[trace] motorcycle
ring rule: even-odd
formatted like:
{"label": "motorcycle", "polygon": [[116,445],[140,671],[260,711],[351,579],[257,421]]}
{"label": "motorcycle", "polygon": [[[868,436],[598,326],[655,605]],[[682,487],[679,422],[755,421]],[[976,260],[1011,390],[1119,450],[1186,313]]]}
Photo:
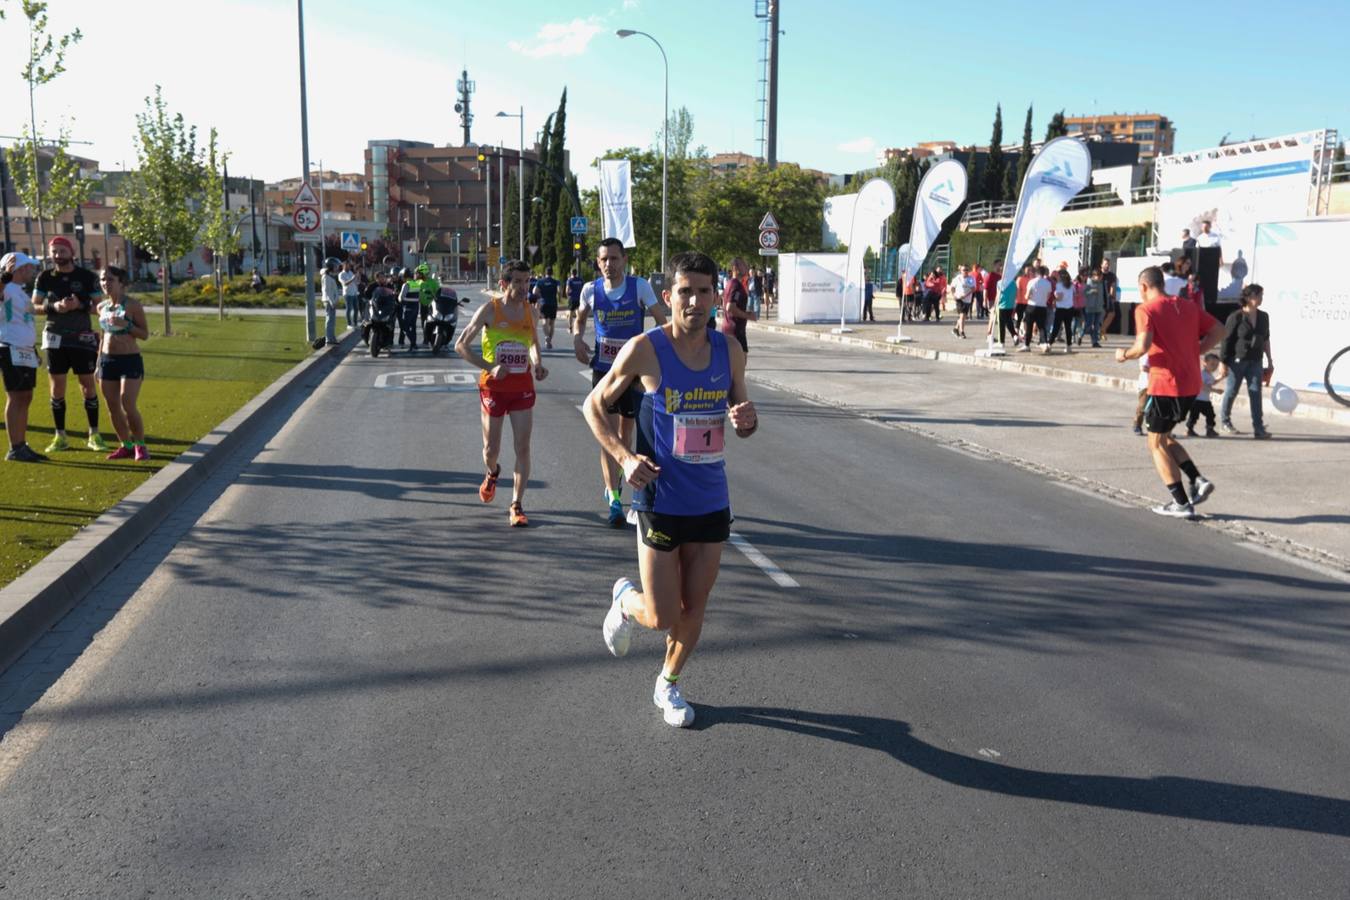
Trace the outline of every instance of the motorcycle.
{"label": "motorcycle", "polygon": [[460,300],[453,288],[441,288],[438,296],[433,299],[424,328],[424,340],[435,355],[452,342],[457,324],[459,306],[468,303],[468,298]]}
{"label": "motorcycle", "polygon": [[370,319],[366,326],[366,332],[372,358],[378,357],[380,350],[392,346],[394,335],[395,312],[398,302],[392,291],[383,290],[376,293],[370,301]]}

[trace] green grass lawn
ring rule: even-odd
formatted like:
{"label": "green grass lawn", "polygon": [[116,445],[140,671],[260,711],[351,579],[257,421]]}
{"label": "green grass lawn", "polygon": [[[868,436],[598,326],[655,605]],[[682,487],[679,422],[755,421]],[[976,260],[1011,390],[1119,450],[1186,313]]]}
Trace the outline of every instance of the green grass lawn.
{"label": "green grass lawn", "polygon": [[[213,315],[174,316],[172,337],[161,335],[162,321],[150,315],[151,339],[143,343],[147,379],[139,400],[152,457],[150,462],[106,461],[104,455],[83,449],[87,425],[78,384],[72,375],[67,386],[67,427],[73,449],[52,455],[48,463],[26,464],[0,461],[0,587],[9,583],[124,497],[311,352],[305,340],[303,318],[273,316],[234,317],[221,322]],[[30,413],[28,443],[41,453],[54,433],[46,369],[41,369]],[[110,419],[100,394],[100,426],[106,440],[115,443]]]}

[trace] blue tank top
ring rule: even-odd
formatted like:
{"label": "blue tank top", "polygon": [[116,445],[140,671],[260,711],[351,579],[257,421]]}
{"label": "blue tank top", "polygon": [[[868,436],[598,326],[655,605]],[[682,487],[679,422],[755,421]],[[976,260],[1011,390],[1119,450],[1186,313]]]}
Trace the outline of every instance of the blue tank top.
{"label": "blue tank top", "polygon": [[634,496],[633,508],[667,515],[698,516],[729,508],[729,496],[724,463],[725,424],[731,377],[729,355],[725,337],[716,331],[706,334],[711,345],[711,363],[702,371],[689,370],[680,359],[663,328],[658,327],[646,332],[659,360],[661,379],[656,391],[644,394],[638,417],[637,452],[652,459],[661,470],[659,477]]}
{"label": "blue tank top", "polygon": [[625,276],[624,294],[617,301],[611,300],[606,292],[604,278],[597,279],[593,285],[592,308],[595,320],[596,342],[590,366],[597,372],[608,372],[621,347],[630,339],[642,333],[644,309],[640,300],[635,276]]}

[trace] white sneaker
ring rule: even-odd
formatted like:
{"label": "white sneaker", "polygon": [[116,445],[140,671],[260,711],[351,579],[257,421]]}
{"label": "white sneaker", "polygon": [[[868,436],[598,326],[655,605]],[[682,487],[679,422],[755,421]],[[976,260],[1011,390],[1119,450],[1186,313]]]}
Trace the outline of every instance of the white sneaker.
{"label": "white sneaker", "polygon": [[1192,503],[1180,504],[1173,500],[1166,504],[1153,507],[1151,511],[1156,514],[1169,517],[1192,519],[1197,518]]}
{"label": "white sneaker", "polygon": [[683,728],[689,726],[694,721],[694,710],[683,698],[677,683],[668,682],[664,677],[658,674],[653,697],[654,704],[663,711],[664,721],[670,726]]}
{"label": "white sneaker", "polygon": [[632,627],[632,622],[624,615],[620,602],[621,596],[629,590],[636,590],[636,586],[631,579],[625,577],[617,579],[612,589],[612,602],[602,625],[602,635],[607,648],[614,657],[623,657],[628,652]]}
{"label": "white sneaker", "polygon": [[1212,482],[1202,476],[1191,483],[1192,506],[1198,505],[1210,497],[1214,491],[1215,487]]}

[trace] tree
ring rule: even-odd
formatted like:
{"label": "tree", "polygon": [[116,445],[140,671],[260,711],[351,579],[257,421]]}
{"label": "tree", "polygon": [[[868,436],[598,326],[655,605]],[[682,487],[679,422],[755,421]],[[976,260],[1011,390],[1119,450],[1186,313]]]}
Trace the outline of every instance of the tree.
{"label": "tree", "polygon": [[576,214],[576,206],[572,199],[577,197],[577,181],[575,176],[569,174],[567,178],[567,188],[565,192],[560,190],[560,196],[556,211],[553,235],[553,259],[559,275],[571,267],[574,257],[573,245],[574,241],[570,226],[572,216]]}
{"label": "tree", "polygon": [[1029,105],[1027,110],[1022,143],[1017,163],[1015,182],[1013,188],[1008,199],[1017,200],[1028,168],[1032,158],[1032,130],[1033,106]]}
{"label": "tree", "polygon": [[1067,135],[1068,131],[1064,115],[1064,110],[1062,109],[1053,115],[1047,127],[1045,140],[1048,141],[1058,137]]}
{"label": "tree", "polygon": [[146,97],[146,111],[136,116],[138,169],[127,178],[125,197],[116,209],[115,220],[118,229],[136,244],[152,249],[157,254],[166,274],[162,284],[165,334],[171,334],[168,275],[173,259],[192,251],[204,222],[199,202],[203,196],[205,178],[202,154],[197,145],[195,126],[188,126],[180,113],[170,116],[158,85],[153,99]]}
{"label": "tree", "polygon": [[564,87],[559,105],[552,118],[552,129],[549,141],[550,154],[541,197],[545,198],[541,210],[540,241],[545,265],[554,265],[561,269],[571,257],[570,241],[562,254],[556,236],[556,222],[561,210],[566,209],[570,218],[571,202],[563,191],[568,175],[566,163],[566,115],[567,91]]}
{"label": "tree", "polygon": [[1000,103],[996,105],[996,113],[991,134],[988,158],[984,174],[982,194],[985,200],[1005,200],[1004,194],[1006,159],[1002,149],[1003,129]]}
{"label": "tree", "polygon": [[758,224],[766,211],[772,211],[780,224],[781,246],[792,253],[819,249],[822,234],[824,190],[816,178],[796,165],[780,163],[774,170],[762,165],[707,180],[699,193],[691,231],[692,241],[703,251],[723,263],[735,256],[750,256],[757,253]]}
{"label": "tree", "polygon": [[[28,22],[29,34],[28,57],[21,74],[27,84],[30,102],[30,130],[27,134],[31,152],[26,158],[32,163],[30,170],[36,206],[42,208],[40,173],[36,147],[41,145],[35,110],[35,88],[49,83],[65,71],[64,61],[67,50],[83,38],[79,28],[58,39],[48,32],[47,3],[40,0],[21,0],[21,9]],[[45,229],[41,215],[37,215],[42,245],[46,245]]]}
{"label": "tree", "polygon": [[[509,260],[517,258],[516,254],[509,253],[507,248],[519,243],[519,205],[520,193],[518,173],[520,169],[515,169],[510,172],[505,195],[505,220],[502,224],[501,245],[501,253],[502,259]],[[522,247],[519,251],[519,258],[524,258],[524,251]]]}
{"label": "tree", "polygon": [[42,224],[46,220],[54,220],[66,211],[79,206],[87,201],[97,181],[83,177],[78,162],[67,154],[66,149],[69,145],[68,132],[63,127],[57,140],[52,146],[52,159],[46,175],[47,184],[44,192],[40,181],[34,180],[33,173],[41,170],[37,158],[39,147],[24,125],[22,139],[8,151],[11,177],[16,193],[31,217],[37,219],[45,247],[45,229]]}
{"label": "tree", "polygon": [[[669,159],[688,159],[692,156],[690,150],[693,141],[694,119],[687,107],[681,106],[670,114],[665,127],[670,136],[668,155]],[[663,131],[658,128],[653,149],[659,155],[663,148]],[[705,148],[699,147],[692,155],[698,156],[706,154]]]}
{"label": "tree", "polygon": [[967,179],[967,203],[975,202],[982,199],[982,186],[978,178],[977,157],[977,149],[975,145],[971,145],[967,149],[966,173]]}
{"label": "tree", "polygon": [[221,260],[240,249],[240,241],[235,229],[235,218],[225,206],[225,194],[227,187],[222,171],[228,160],[228,154],[217,152],[217,131],[212,127],[209,137],[206,160],[202,173],[203,190],[202,217],[203,221],[202,244],[211,251],[214,282],[218,297],[218,315],[222,321],[225,315],[224,298],[221,270]]}
{"label": "tree", "polygon": [[535,261],[529,250],[530,245],[543,249],[543,213],[545,185],[550,180],[549,176],[551,136],[553,117],[551,114],[545,123],[540,142],[539,164],[535,168],[530,185],[530,193],[525,197],[526,247],[527,260],[533,265]]}

